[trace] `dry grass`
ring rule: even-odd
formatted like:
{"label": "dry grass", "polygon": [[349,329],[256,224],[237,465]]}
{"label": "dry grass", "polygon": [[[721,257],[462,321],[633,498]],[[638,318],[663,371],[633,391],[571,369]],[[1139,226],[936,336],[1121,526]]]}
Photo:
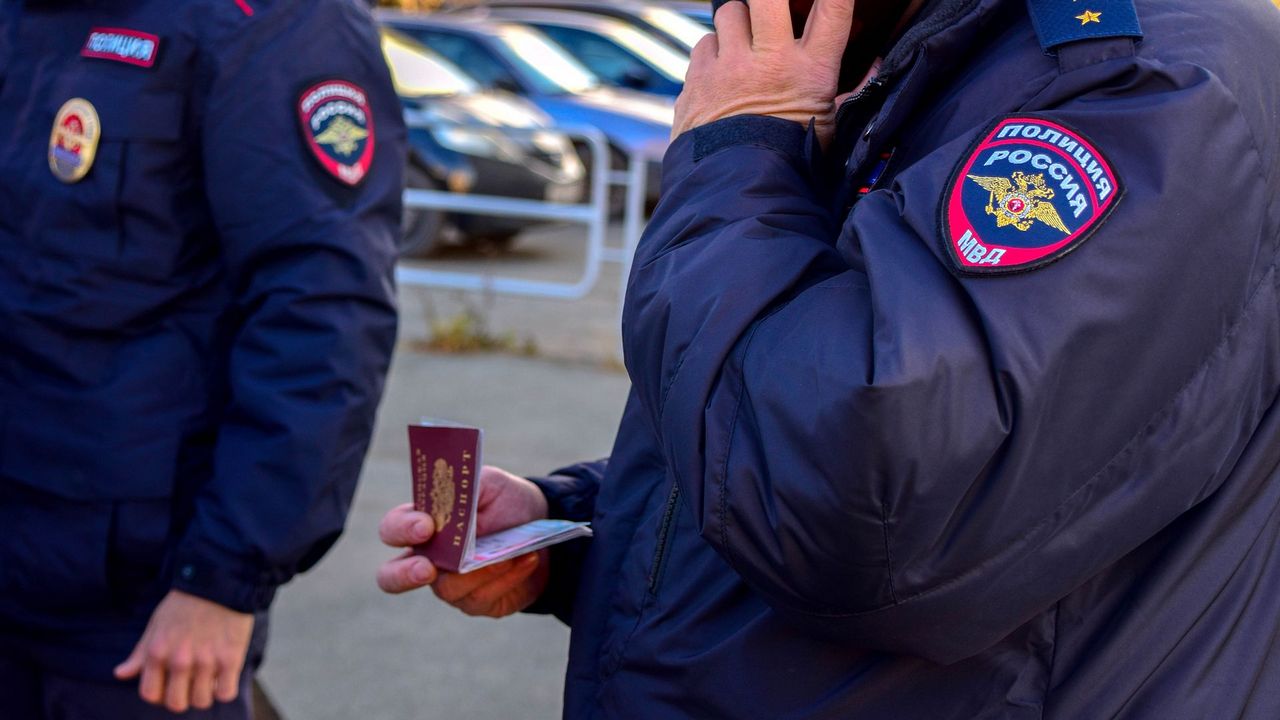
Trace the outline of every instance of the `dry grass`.
{"label": "dry grass", "polygon": [[489,330],[487,321],[482,315],[471,308],[453,317],[431,319],[428,338],[413,343],[414,350],[454,354],[481,353],[501,353],[535,358],[538,354],[537,344],[530,338],[519,339],[514,332],[493,333]]}

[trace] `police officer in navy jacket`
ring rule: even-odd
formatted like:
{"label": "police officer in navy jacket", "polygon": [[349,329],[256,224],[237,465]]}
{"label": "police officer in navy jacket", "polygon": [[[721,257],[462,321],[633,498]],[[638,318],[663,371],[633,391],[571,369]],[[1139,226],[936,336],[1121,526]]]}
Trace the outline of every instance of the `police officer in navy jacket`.
{"label": "police officer in navy jacket", "polygon": [[162,717],[194,707],[191,717],[247,718],[246,685],[261,656],[266,611],[278,586],[320,560],[342,529],[369,437],[396,331],[392,276],[404,150],[401,114],[366,6],[353,0],[0,0],[0,716],[11,718]]}
{"label": "police officer in navy jacket", "polygon": [[[595,537],[536,561],[435,580],[436,593],[468,612],[497,615],[519,607],[555,612],[573,626],[564,710],[567,718],[1180,719],[1280,717],[1280,140],[1280,12],[1260,0],[938,0],[920,2],[893,42],[867,32],[862,12],[908,4],[878,0],[819,0],[796,34],[784,0],[751,0],[718,8],[715,36],[696,47],[664,170],[665,192],[638,250],[623,320],[627,367],[634,387],[610,461],[569,468],[502,503],[511,520],[538,514],[594,521]],[[404,558],[381,569],[384,588],[414,588],[421,559]],[[411,513],[393,511],[383,529],[392,545],[416,538]],[[845,54],[852,11],[862,29]],[[871,74],[854,58],[881,57]]]}

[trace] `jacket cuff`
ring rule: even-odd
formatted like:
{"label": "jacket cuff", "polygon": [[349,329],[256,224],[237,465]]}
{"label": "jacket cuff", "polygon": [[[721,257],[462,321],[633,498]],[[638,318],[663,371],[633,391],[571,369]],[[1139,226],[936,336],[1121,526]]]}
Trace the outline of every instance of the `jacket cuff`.
{"label": "jacket cuff", "polygon": [[[543,493],[547,500],[549,517],[577,521],[593,520],[596,496],[607,465],[607,459],[575,465],[558,470],[550,476],[529,478]],[[566,624],[570,624],[578,588],[591,539],[584,538],[559,544],[550,548],[550,576],[546,591],[524,612],[532,614],[552,614]]]}
{"label": "jacket cuff", "polygon": [[243,561],[221,552],[204,547],[180,547],[175,559],[172,589],[181,591],[219,604],[237,612],[250,614],[267,611],[279,586],[264,579],[263,574],[246,568]]}
{"label": "jacket cuff", "polygon": [[592,520],[599,483],[596,478],[577,475],[558,474],[542,478],[535,477],[529,478],[543,492],[548,504],[548,518],[585,522]]}
{"label": "jacket cuff", "polygon": [[697,163],[723,150],[738,147],[755,147],[771,150],[790,158],[804,174],[811,175],[820,160],[820,146],[817,141],[813,121],[807,127],[796,122],[764,115],[739,115],[718,120],[683,133],[670,145],[664,158],[663,177],[663,196],[670,185],[686,176]]}

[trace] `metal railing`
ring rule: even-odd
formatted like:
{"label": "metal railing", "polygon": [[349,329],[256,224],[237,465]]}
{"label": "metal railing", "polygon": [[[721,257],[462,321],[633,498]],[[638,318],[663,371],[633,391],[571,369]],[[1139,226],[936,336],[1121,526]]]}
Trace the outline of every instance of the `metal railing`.
{"label": "metal railing", "polygon": [[[402,285],[571,300],[584,298],[598,283],[604,262],[614,262],[623,266],[618,308],[624,297],[632,259],[644,228],[645,192],[648,179],[648,158],[626,154],[628,168],[622,171],[612,170],[609,143],[599,128],[584,126],[559,126],[552,129],[569,137],[584,140],[590,149],[592,167],[590,192],[587,203],[562,203],[495,196],[461,194],[438,190],[407,188],[403,194],[407,209],[430,209],[450,212],[561,221],[585,225],[587,229],[586,256],[582,274],[573,282],[542,281],[484,273],[468,273],[401,266],[397,267],[397,280]],[[610,218],[610,188],[616,185],[626,187],[623,221],[623,244],[621,248],[607,246],[606,239]],[[453,125],[471,130],[497,132],[485,126],[459,125],[427,119],[413,112],[405,113],[409,128],[422,129]],[[542,132],[547,128],[502,128],[502,134]]]}

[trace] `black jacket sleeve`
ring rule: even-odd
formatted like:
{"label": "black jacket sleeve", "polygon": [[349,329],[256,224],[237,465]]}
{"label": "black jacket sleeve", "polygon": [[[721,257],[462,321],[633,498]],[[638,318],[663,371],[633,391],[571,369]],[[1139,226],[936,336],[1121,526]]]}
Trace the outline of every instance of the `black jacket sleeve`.
{"label": "black jacket sleeve", "polygon": [[[547,477],[530,479],[542,490],[548,501],[549,518],[579,521],[590,521],[594,515],[596,497],[608,465],[606,459],[593,462],[585,462],[557,470]],[[550,548],[551,574],[546,592],[525,612],[537,614],[552,614],[567,624],[570,620],[586,554],[591,539],[585,538],[560,544]]]}
{"label": "black jacket sleeve", "polygon": [[[179,548],[175,586],[245,612],[266,608],[276,587],[315,563],[340,535],[365,453],[396,333],[393,274],[404,159],[404,131],[400,107],[381,56],[377,33],[366,10],[348,2],[320,0],[305,3],[255,2],[252,18],[231,11],[208,28],[207,90],[201,123],[206,185],[228,275],[235,288],[239,318],[226,365],[231,396],[219,429],[213,478],[198,495],[194,519]],[[332,79],[349,82],[368,93],[376,147],[367,176],[354,188],[328,173],[308,147],[299,115],[300,94],[317,82]]]}

